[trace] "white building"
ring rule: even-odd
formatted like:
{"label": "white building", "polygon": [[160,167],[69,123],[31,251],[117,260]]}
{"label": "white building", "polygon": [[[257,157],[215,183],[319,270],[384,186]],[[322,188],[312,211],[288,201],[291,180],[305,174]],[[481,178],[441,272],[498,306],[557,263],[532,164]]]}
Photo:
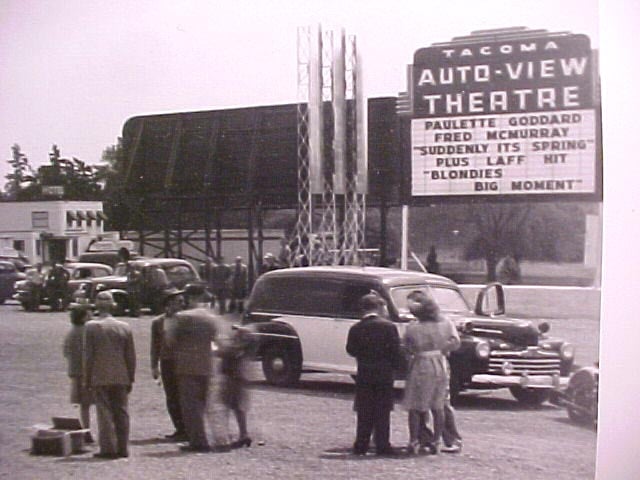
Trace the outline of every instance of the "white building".
{"label": "white building", "polygon": [[96,201],[35,201],[31,202],[0,202],[0,244],[5,247],[11,247],[22,253],[33,263],[40,262],[63,261],[67,259],[76,259],[80,253],[84,252],[92,239],[104,236],[104,221],[108,218],[104,215],[102,202]]}

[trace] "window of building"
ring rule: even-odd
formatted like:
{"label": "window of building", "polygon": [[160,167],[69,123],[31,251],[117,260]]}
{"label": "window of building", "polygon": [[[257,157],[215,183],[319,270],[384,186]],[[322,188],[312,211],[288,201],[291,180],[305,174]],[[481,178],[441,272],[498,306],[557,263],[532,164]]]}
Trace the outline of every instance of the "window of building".
{"label": "window of building", "polygon": [[83,220],[87,220],[87,217],[84,211],[79,211],[76,211],[77,219],[77,225],[78,227],[82,227],[82,222]]}
{"label": "window of building", "polygon": [[16,250],[20,252],[24,252],[25,250],[25,241],[23,240],[14,240],[13,243],[13,248]]}
{"label": "window of building", "polygon": [[99,212],[96,212],[97,220],[97,226],[100,227],[103,222],[107,220],[107,216],[101,211],[97,211]]}
{"label": "window of building", "polygon": [[36,250],[36,255],[40,256],[41,254],[41,249],[42,241],[38,239],[36,241],[36,246],[35,244]]}
{"label": "window of building", "polygon": [[78,238],[73,238],[72,241],[72,255],[75,257],[79,256],[78,255]]}
{"label": "window of building", "polygon": [[73,222],[76,221],[77,221],[77,216],[75,212],[76,211],[66,211],[67,228],[72,228],[73,226]]}
{"label": "window of building", "polygon": [[92,226],[94,220],[97,220],[97,216],[95,212],[93,211],[88,211],[86,212],[87,218],[87,226],[90,227]]}
{"label": "window of building", "polygon": [[32,214],[32,228],[49,228],[49,212],[38,212],[34,211]]}

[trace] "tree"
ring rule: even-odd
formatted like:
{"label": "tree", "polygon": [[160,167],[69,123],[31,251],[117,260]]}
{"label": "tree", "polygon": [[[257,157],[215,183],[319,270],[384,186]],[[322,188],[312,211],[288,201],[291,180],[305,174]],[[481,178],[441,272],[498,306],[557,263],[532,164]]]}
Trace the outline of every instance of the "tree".
{"label": "tree", "polygon": [[13,171],[5,176],[8,181],[5,185],[4,197],[9,200],[18,200],[22,192],[35,182],[34,174],[27,157],[21,150],[20,146],[16,143],[11,147],[12,153],[12,158],[8,162],[11,166]]}
{"label": "tree", "polygon": [[101,159],[102,164],[96,167],[96,178],[104,187],[103,194],[104,198],[109,200],[104,205],[106,213],[110,220],[110,224],[112,228],[123,229],[128,225],[130,219],[132,202],[128,197],[124,187],[125,163],[126,158],[124,151],[121,137],[118,137],[116,144],[106,147],[103,151]]}
{"label": "tree", "polygon": [[517,259],[522,258],[527,252],[527,240],[524,235],[527,222],[532,212],[532,206],[526,203],[510,204],[503,203],[497,204],[473,204],[468,206],[468,213],[467,222],[475,227],[476,235],[467,249],[466,256],[469,259],[484,258],[487,268],[487,281],[493,281],[497,279],[497,266],[500,259],[505,256],[511,256]]}
{"label": "tree", "polygon": [[97,175],[97,168],[87,164],[83,161],[75,157],[71,159],[63,158],[59,148],[54,144],[49,155],[50,165],[42,167],[38,170],[38,179],[42,186],[61,186],[65,189],[62,198],[69,200],[100,200],[102,197],[102,186]]}

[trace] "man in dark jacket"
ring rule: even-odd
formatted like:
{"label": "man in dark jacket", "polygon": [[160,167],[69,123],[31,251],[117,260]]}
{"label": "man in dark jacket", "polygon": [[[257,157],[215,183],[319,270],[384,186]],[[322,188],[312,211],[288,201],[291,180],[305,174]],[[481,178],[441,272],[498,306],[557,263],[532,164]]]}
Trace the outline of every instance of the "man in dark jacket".
{"label": "man in dark jacket", "polygon": [[357,360],[358,368],[356,379],[356,388],[354,408],[357,413],[357,431],[353,451],[357,455],[365,455],[368,449],[371,435],[373,432],[377,455],[388,455],[394,453],[389,441],[390,433],[390,413],[393,408],[393,393],[394,371],[400,366],[401,356],[399,334],[393,323],[386,319],[387,314],[385,301],[379,294],[372,292],[360,298],[360,307],[362,314],[360,322],[353,326],[349,331],[346,348],[347,352]]}

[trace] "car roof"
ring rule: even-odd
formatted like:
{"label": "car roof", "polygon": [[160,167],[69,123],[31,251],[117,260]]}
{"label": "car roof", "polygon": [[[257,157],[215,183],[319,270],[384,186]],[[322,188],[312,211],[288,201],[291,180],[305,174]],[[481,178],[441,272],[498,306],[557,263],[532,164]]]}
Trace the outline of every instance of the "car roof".
{"label": "car roof", "polygon": [[396,286],[410,284],[420,284],[424,283],[448,285],[453,286],[457,285],[451,279],[438,275],[414,271],[396,269],[383,267],[363,266],[314,266],[310,267],[298,267],[274,270],[264,274],[263,277],[294,277],[298,276],[329,277],[348,280],[375,280],[391,287]]}
{"label": "car roof", "polygon": [[105,268],[105,267],[112,270],[111,266],[103,263],[93,262],[69,262],[64,264],[65,267],[68,267],[76,269],[77,268],[89,268],[96,267]]}
{"label": "car roof", "polygon": [[191,265],[188,261],[183,259],[169,258],[137,258],[129,262],[138,265]]}

